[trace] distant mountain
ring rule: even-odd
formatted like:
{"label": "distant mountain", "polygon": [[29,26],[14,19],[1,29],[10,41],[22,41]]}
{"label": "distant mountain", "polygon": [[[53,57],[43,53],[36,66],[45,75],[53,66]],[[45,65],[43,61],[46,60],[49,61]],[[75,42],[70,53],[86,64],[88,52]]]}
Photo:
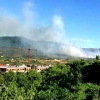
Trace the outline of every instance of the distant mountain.
{"label": "distant mountain", "polygon": [[81,48],[84,50],[92,52],[99,52],[100,50],[100,48]]}
{"label": "distant mountain", "polygon": [[7,47],[5,46],[10,47],[15,47],[28,48],[29,46],[33,49],[38,49],[42,50],[42,48],[45,52],[49,49],[53,49],[50,47],[54,47],[53,50],[55,48],[57,51],[59,49],[60,45],[64,45],[64,44],[56,42],[48,41],[34,41],[27,39],[23,37],[17,37],[9,36],[11,37],[5,36],[4,37],[0,37],[0,46],[2,46]]}
{"label": "distant mountain", "polygon": [[65,45],[64,44],[56,42],[48,41],[33,41],[23,37],[9,36],[2,36],[4,37],[0,37],[0,52],[4,53],[3,54],[3,55],[12,56],[16,56],[20,55],[23,56],[27,56],[27,50],[30,46],[31,52],[31,56],[34,57],[57,57],[57,58],[66,56],[65,54],[61,53],[60,54],[61,50],[62,52],[61,45]]}
{"label": "distant mountain", "polygon": [[[52,57],[57,58],[66,58],[71,56],[75,56],[73,55],[77,56],[82,55],[79,50],[77,53],[77,49],[74,48],[65,44],[51,41],[36,41],[30,40],[26,38],[22,37],[10,36],[2,36],[4,37],[0,37],[0,55],[11,56],[9,57],[18,56],[27,57],[27,53],[29,46],[31,50],[31,57],[47,57],[54,58]],[[90,48],[82,48],[81,50],[86,53],[88,54],[89,53],[100,52],[100,49]]]}

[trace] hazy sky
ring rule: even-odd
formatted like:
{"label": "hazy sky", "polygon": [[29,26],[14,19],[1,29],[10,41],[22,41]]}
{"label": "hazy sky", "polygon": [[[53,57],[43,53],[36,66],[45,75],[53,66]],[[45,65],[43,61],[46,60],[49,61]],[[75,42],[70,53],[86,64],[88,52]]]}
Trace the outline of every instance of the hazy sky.
{"label": "hazy sky", "polygon": [[[68,43],[68,42],[74,45],[81,47],[93,47],[100,48],[100,36],[100,0],[0,0],[0,25],[0,33],[1,35],[6,34],[13,34],[15,33],[20,35],[21,34],[26,36],[28,35],[35,37],[34,39],[39,40],[37,39],[41,39],[41,40],[45,38],[49,40],[60,41]],[[35,35],[31,35],[28,33],[31,33]],[[30,29],[31,26],[31,31],[29,31]],[[41,32],[41,36],[40,34]]]}

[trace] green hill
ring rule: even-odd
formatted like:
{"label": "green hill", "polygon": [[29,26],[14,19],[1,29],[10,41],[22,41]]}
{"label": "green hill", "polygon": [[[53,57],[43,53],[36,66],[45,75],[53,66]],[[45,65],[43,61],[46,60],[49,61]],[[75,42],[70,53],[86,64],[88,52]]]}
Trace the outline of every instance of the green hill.
{"label": "green hill", "polygon": [[19,57],[17,56],[23,57],[27,57],[28,48],[30,47],[31,51],[31,57],[47,58],[54,58],[52,57],[57,58],[65,58],[69,56],[64,54],[60,52],[62,51],[61,46],[61,45],[65,45],[64,44],[56,42],[48,41],[34,41],[27,39],[23,37],[9,36],[2,36],[4,37],[0,37],[0,55],[3,56],[1,55],[8,57]]}
{"label": "green hill", "polygon": [[[65,44],[51,41],[36,41],[28,39],[23,37],[11,36],[2,36],[4,37],[0,37],[0,56],[12,57],[16,57],[20,56],[21,57],[25,57],[26,59],[27,55],[28,49],[30,46],[31,52],[31,57],[33,58],[37,57],[42,58],[68,58],[72,56],[69,52],[70,52],[69,46]],[[94,52],[94,56],[96,52],[98,54],[100,51],[100,49],[90,48],[83,48],[82,51],[83,51],[88,54],[88,53],[93,54]]]}

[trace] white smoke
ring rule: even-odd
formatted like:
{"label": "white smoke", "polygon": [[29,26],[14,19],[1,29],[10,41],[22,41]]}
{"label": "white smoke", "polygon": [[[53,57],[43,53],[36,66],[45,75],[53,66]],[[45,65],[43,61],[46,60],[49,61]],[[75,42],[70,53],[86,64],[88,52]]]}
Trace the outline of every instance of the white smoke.
{"label": "white smoke", "polygon": [[62,31],[60,32],[64,31],[63,27],[64,29],[64,24],[61,16],[59,16],[55,15],[52,20],[53,20],[53,25],[56,29],[57,27],[57,30]]}
{"label": "white smoke", "polygon": [[[0,35],[15,35],[20,32],[18,32],[19,28],[19,24],[17,19],[9,16],[3,16],[1,17],[0,18]],[[12,34],[13,33],[15,34]]]}
{"label": "white smoke", "polygon": [[[32,40],[39,41],[54,41],[58,42],[65,43],[66,40],[64,40],[65,35],[64,26],[63,18],[59,15],[55,15],[53,16],[51,25],[44,27],[42,26],[38,28],[33,24],[35,19],[35,15],[32,9],[34,6],[34,4],[30,2],[25,2],[23,6],[22,11],[23,17],[21,19],[18,17],[8,16],[10,15],[5,14],[1,15],[0,18],[0,36],[22,36],[28,38]],[[66,45],[68,45],[67,47],[63,45],[61,47],[61,52],[63,52],[65,54],[77,57],[90,57],[90,56],[85,54],[81,49],[69,44]],[[46,51],[54,52],[52,48],[54,48],[53,47],[52,45],[50,49]],[[41,48],[40,45],[39,48]]]}
{"label": "white smoke", "polygon": [[52,24],[46,27],[43,27],[43,26],[39,28],[34,27],[31,29],[31,33],[30,36],[31,36],[33,40],[40,41],[44,40],[49,41],[64,42],[63,40],[64,34],[63,26],[63,22],[61,18],[61,16],[55,15],[54,15],[52,19]]}

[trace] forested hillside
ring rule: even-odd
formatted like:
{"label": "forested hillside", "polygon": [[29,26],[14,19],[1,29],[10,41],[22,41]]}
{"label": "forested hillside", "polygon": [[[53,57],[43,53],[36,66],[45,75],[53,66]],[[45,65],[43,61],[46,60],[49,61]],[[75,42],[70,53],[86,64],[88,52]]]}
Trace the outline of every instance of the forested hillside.
{"label": "forested hillside", "polygon": [[[74,57],[74,53],[76,56],[76,57],[80,57],[79,54],[81,53],[77,54],[77,52],[73,53],[74,51],[74,49],[76,50],[78,49],[73,48],[71,49],[70,49],[71,47],[66,44],[57,42],[49,41],[36,41],[28,39],[23,37],[13,36],[2,36],[4,37],[0,37],[0,56],[2,56],[2,55],[6,57],[17,57],[15,56],[20,57],[27,58],[27,51],[30,46],[31,50],[31,57],[34,58],[38,57],[41,58],[58,58],[62,59],[61,58],[65,59],[67,58]],[[81,48],[81,51],[79,52],[83,52],[87,54],[94,55],[100,54],[100,49],[94,48]]]}
{"label": "forested hillside", "polygon": [[99,100],[100,92],[100,61],[98,55],[95,60],[93,60],[87,61],[83,59],[70,62],[66,64],[62,64],[58,63],[57,65],[53,66],[46,70],[39,73],[32,69],[27,73],[19,73],[21,72],[15,73],[11,72],[5,73],[1,73],[0,76],[0,100]]}
{"label": "forested hillside", "polygon": [[34,58],[38,57],[41,58],[61,58],[59,59],[64,58],[62,59],[66,58],[70,58],[72,56],[68,53],[67,52],[66,50],[66,54],[63,50],[63,47],[69,48],[68,45],[62,43],[50,41],[36,41],[28,39],[23,37],[13,36],[4,36],[0,37],[0,56],[2,56],[2,55],[6,57],[16,57],[27,58],[27,51],[30,46],[31,52],[31,57]]}

